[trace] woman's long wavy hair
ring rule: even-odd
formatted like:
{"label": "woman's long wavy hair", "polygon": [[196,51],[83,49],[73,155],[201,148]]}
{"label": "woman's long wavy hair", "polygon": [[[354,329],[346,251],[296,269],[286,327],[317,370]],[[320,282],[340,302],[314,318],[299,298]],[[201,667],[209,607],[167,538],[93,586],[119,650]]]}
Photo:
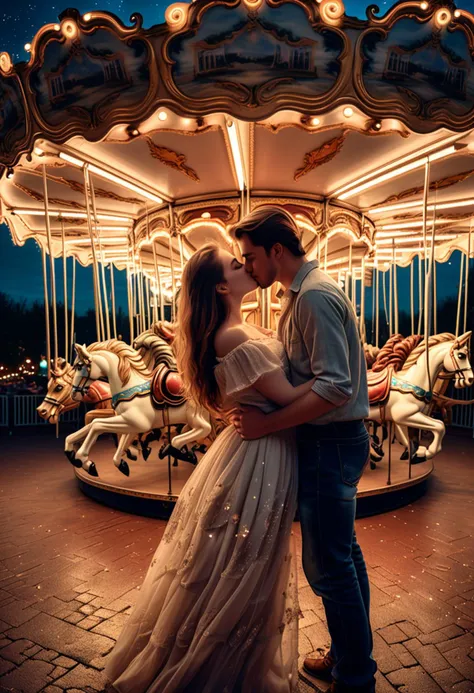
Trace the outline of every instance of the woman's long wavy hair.
{"label": "woman's long wavy hair", "polygon": [[225,281],[223,266],[218,256],[219,247],[214,244],[207,244],[195,253],[186,264],[183,274],[177,310],[178,326],[173,346],[176,356],[179,370],[182,375],[186,396],[207,409],[216,413],[221,411],[218,385],[214,374],[217,358],[214,344],[216,333],[227,317],[228,310],[223,296],[217,292],[217,285]]}

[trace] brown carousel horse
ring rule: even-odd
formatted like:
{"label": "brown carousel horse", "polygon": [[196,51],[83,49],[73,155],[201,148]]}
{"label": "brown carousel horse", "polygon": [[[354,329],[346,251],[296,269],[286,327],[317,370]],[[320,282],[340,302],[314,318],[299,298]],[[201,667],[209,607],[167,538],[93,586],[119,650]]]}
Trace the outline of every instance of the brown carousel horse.
{"label": "brown carousel horse", "polygon": [[[59,357],[53,360],[50,379],[48,383],[47,393],[42,403],[38,406],[37,411],[40,417],[55,425],[62,414],[79,406],[81,402],[72,399],[72,385],[74,377],[74,368],[63,358]],[[87,412],[85,418],[86,425],[96,418],[115,415],[112,406],[112,397],[108,383],[101,381],[96,381],[93,388],[91,387],[83,401],[88,404],[93,405],[93,409]]]}

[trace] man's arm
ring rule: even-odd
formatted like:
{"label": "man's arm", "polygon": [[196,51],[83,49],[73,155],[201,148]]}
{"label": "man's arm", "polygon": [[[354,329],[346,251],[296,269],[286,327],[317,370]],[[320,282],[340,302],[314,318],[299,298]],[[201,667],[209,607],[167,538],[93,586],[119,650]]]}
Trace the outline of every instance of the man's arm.
{"label": "man's arm", "polygon": [[349,352],[344,325],[346,306],[339,297],[327,291],[311,290],[302,295],[298,303],[296,319],[306,348],[310,357],[311,369],[316,378],[311,391],[284,408],[266,415],[257,416],[257,412],[238,414],[233,420],[238,431],[246,438],[255,438],[302,424],[317,418],[344,404],[350,399],[352,392],[349,362]]}

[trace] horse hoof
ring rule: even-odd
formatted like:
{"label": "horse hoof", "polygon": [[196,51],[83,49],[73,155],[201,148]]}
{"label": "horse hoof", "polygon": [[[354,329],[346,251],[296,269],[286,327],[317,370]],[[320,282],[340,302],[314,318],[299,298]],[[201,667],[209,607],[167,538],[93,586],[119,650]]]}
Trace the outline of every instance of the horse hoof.
{"label": "horse hoof", "polygon": [[76,467],[77,468],[81,468],[82,466],[82,462],[76,458],[76,454],[74,450],[69,450],[71,451],[65,451],[66,456],[72,465]]}
{"label": "horse hoof", "polygon": [[411,464],[418,464],[426,461],[426,456],[416,456],[416,455],[412,457]]}
{"label": "horse hoof", "polygon": [[207,451],[207,446],[204,444],[199,444],[201,445],[193,446],[192,450],[195,452],[199,452],[203,454],[205,454]]}
{"label": "horse hoof", "polygon": [[171,445],[169,444],[164,444],[160,449],[158,455],[159,459],[164,459],[168,454],[171,447]]}
{"label": "horse hoof", "polygon": [[127,462],[123,460],[122,459],[118,467],[118,470],[122,473],[128,477],[129,475],[130,477],[130,471],[129,466]]}
{"label": "horse hoof", "polygon": [[87,471],[91,476],[98,477],[99,475],[96,466],[94,462],[91,462],[87,470]]}
{"label": "horse hoof", "polygon": [[191,451],[187,451],[179,450],[172,445],[170,443],[160,450],[159,456],[162,460],[164,457],[169,455],[173,457],[177,460],[179,460],[193,464],[197,464],[197,458],[195,454]]}
{"label": "horse hoof", "polygon": [[151,446],[143,446],[142,449],[142,453],[144,461],[147,461],[149,457],[152,450]]}
{"label": "horse hoof", "polygon": [[173,467],[177,467],[178,465],[178,461],[175,457],[174,459],[172,467],[173,465]]}
{"label": "horse hoof", "polygon": [[400,460],[408,460],[409,458],[409,454],[407,448],[402,454],[400,457]]}
{"label": "horse hoof", "polygon": [[126,450],[126,455],[129,460],[133,461],[137,461],[138,457],[138,456],[133,454],[129,449]]}
{"label": "horse hoof", "polygon": [[370,461],[370,468],[371,470],[375,470],[376,468],[376,463],[372,461]]}

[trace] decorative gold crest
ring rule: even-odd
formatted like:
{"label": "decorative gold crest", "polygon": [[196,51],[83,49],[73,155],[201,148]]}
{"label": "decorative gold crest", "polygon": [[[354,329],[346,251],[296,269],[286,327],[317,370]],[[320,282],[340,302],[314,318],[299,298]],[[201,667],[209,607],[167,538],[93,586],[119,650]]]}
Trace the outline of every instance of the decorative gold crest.
{"label": "decorative gold crest", "polygon": [[145,137],[151,155],[162,163],[185,175],[196,182],[200,182],[199,176],[197,174],[194,170],[185,164],[186,160],[186,156],[184,154],[180,154],[170,148],[154,143],[150,137]]}
{"label": "decorative gold crest", "polygon": [[294,180],[296,181],[303,176],[309,173],[315,168],[331,161],[341,150],[348,132],[345,129],[339,136],[329,139],[317,148],[305,154],[303,166],[296,170],[294,176]]}

